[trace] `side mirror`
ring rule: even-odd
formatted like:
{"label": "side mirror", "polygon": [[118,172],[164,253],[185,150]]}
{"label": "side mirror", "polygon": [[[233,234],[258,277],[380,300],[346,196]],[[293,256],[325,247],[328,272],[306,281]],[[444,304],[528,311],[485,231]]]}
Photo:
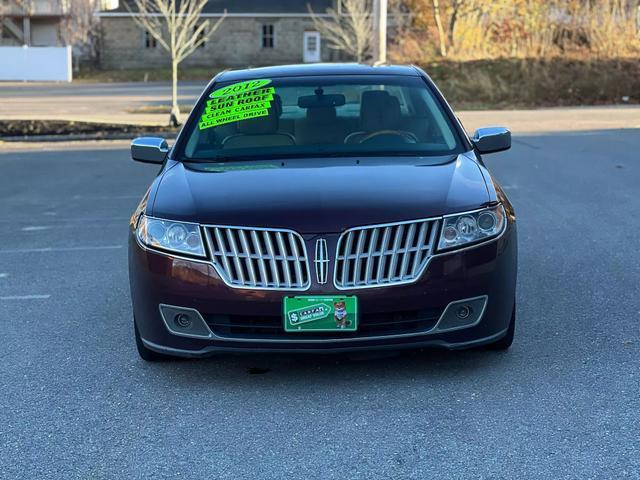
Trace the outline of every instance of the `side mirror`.
{"label": "side mirror", "polygon": [[507,129],[503,127],[489,127],[485,128],[481,128],[476,131],[471,141],[481,154],[485,154],[503,151],[509,149],[511,146],[511,132]]}
{"label": "side mirror", "polygon": [[164,161],[169,151],[169,147],[165,139],[156,137],[138,137],[131,142],[131,156],[133,160],[145,163],[162,164]]}

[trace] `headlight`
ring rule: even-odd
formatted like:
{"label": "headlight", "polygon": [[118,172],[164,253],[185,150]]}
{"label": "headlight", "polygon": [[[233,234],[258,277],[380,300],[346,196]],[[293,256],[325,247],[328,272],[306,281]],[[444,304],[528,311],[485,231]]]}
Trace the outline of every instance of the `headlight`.
{"label": "headlight", "polygon": [[440,250],[463,246],[497,236],[503,231],[506,222],[504,209],[501,204],[496,207],[454,215],[445,216],[442,230],[439,241],[438,247]]}
{"label": "headlight", "polygon": [[160,219],[142,215],[138,223],[136,231],[137,237],[142,244],[149,247],[180,253],[202,257],[206,256],[198,224],[180,222]]}

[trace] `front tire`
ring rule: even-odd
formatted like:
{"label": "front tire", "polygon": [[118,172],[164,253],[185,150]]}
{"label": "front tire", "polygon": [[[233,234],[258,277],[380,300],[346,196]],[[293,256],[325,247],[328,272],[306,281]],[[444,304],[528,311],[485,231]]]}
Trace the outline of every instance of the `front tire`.
{"label": "front tire", "polygon": [[137,325],[134,318],[134,326],[136,346],[140,357],[144,360],[148,362],[156,362],[165,361],[171,359],[172,357],[167,355],[156,352],[146,347],[142,341]]}
{"label": "front tire", "polygon": [[514,304],[510,322],[506,335],[495,342],[486,345],[487,349],[495,351],[505,351],[509,349],[513,343],[515,331],[516,315],[516,306],[514,301]]}

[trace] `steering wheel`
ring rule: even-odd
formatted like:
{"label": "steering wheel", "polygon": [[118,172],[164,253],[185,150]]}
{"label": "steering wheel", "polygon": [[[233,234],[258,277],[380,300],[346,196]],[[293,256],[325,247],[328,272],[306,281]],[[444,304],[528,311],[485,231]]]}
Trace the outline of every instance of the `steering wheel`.
{"label": "steering wheel", "polygon": [[370,140],[379,136],[386,135],[394,135],[402,138],[407,143],[418,143],[418,139],[413,133],[404,131],[396,130],[382,130],[373,132],[362,137],[358,143],[364,143]]}

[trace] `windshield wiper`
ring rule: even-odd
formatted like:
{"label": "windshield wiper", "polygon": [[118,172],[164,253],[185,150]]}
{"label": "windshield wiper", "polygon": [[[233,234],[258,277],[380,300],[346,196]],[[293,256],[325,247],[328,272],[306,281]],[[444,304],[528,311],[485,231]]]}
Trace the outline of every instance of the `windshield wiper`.
{"label": "windshield wiper", "polygon": [[191,163],[225,163],[245,161],[251,161],[253,160],[258,161],[266,159],[270,159],[268,155],[260,155],[262,156],[250,155],[241,156],[233,155],[219,155],[214,157],[200,158],[185,158],[180,161]]}
{"label": "windshield wiper", "polygon": [[346,151],[342,152],[338,151],[324,151],[321,150],[313,152],[269,153],[246,155],[216,155],[211,157],[201,158],[186,158],[182,159],[183,162],[192,163],[227,163],[247,161],[261,161],[306,158],[352,158],[375,157],[446,157],[457,154],[429,151],[413,151],[409,150],[385,151]]}

